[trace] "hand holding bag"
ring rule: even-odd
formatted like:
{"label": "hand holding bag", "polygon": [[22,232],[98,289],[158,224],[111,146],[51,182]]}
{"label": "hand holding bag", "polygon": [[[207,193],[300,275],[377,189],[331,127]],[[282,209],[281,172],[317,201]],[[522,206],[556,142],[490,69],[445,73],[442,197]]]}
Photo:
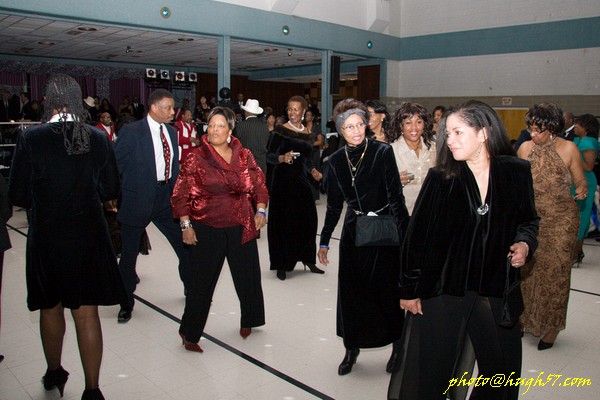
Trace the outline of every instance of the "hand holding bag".
{"label": "hand holding bag", "polygon": [[509,284],[510,269],[512,268],[512,257],[507,258],[507,273],[504,293],[503,296],[503,306],[501,318],[498,324],[502,327],[511,328],[519,321],[520,316],[524,310],[524,304],[521,289],[520,271],[517,269],[517,279],[511,284]]}

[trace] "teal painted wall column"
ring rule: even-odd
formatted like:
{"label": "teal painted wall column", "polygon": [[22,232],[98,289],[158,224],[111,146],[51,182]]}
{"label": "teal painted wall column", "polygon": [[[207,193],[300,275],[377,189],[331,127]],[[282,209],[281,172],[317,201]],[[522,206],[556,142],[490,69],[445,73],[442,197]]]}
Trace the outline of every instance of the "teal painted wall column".
{"label": "teal painted wall column", "polygon": [[231,88],[231,40],[230,36],[224,36],[218,38],[218,90],[225,86]]}
{"label": "teal painted wall column", "polygon": [[325,50],[321,52],[321,74],[322,78],[321,87],[321,131],[324,135],[326,132],[326,126],[332,113],[333,101],[333,96],[330,91],[331,73],[331,57],[333,54],[333,50]]}

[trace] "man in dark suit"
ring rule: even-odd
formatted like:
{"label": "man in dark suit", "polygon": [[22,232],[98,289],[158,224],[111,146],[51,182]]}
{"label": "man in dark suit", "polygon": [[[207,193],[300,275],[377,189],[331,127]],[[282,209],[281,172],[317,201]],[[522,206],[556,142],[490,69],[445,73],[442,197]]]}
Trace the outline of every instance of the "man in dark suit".
{"label": "man in dark suit", "polygon": [[139,102],[139,96],[133,96],[132,108],[133,110],[133,117],[137,120],[141,120],[144,116],[145,110],[144,105]]}
{"label": "man in dark suit", "polygon": [[118,322],[123,323],[130,320],[133,309],[134,301],[133,296],[136,286],[135,268],[141,235],[151,221],[168,240],[179,258],[179,273],[185,287],[190,260],[190,249],[184,246],[180,226],[173,218],[170,200],[173,188],[179,172],[177,135],[173,127],[169,125],[174,115],[174,99],[171,93],[163,89],[157,89],[149,96],[149,111],[146,118],[125,125],[119,133],[115,146],[115,152],[121,178],[121,197],[119,202],[117,218],[121,223],[122,247],[119,267],[128,296],[127,304],[122,304],[118,317]]}
{"label": "man in dark suit", "polygon": [[2,93],[2,100],[0,103],[0,122],[8,122],[15,119],[15,117],[13,114],[13,108],[11,104],[11,94],[5,89]]}
{"label": "man in dark suit", "polygon": [[[4,252],[12,247],[6,226],[6,222],[12,217],[12,207],[8,198],[8,191],[6,182],[3,176],[0,174],[0,292],[1,294],[4,253]],[[0,355],[0,363],[4,359],[4,355]]]}
{"label": "man in dark suit", "polygon": [[563,132],[562,136],[563,138],[568,140],[573,141],[575,136],[574,126],[575,126],[574,122],[575,122],[574,114],[570,112],[566,111],[563,114],[565,122],[565,126],[564,124],[565,129]]}
{"label": "man in dark suit", "polygon": [[29,93],[25,92],[22,92],[20,98],[21,103],[20,104],[20,111],[18,115],[19,119],[35,121],[36,119],[36,114],[33,109],[32,106]]}
{"label": "man in dark suit", "polygon": [[248,99],[245,105],[241,107],[245,113],[246,119],[237,123],[233,134],[239,139],[243,147],[248,148],[251,152],[262,171],[266,174],[267,162],[266,164],[267,145],[269,138],[269,131],[266,122],[256,117],[264,111],[259,105],[258,100],[252,99]]}

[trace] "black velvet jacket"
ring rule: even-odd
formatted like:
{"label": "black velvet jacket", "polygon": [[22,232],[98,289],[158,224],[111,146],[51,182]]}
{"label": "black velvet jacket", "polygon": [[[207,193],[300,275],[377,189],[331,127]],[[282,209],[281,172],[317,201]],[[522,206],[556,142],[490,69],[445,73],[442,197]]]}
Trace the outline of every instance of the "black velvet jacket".
{"label": "black velvet jacket", "polygon": [[[476,212],[482,203],[475,178],[464,162],[459,177],[445,179],[439,168],[433,168],[429,171],[416,202],[402,250],[402,273],[400,281],[402,299],[427,298],[443,294],[463,296],[467,290],[475,291],[484,296],[501,297],[505,288],[509,248],[514,242],[525,241],[529,246],[529,258],[538,246],[536,238],[539,226],[539,218],[535,208],[530,163],[515,157],[499,156],[491,160],[488,190],[486,198],[490,209],[483,217]],[[511,268],[510,282],[518,278],[518,269]]]}
{"label": "black velvet jacket", "polygon": [[[345,152],[344,146],[329,157],[327,201],[327,209],[325,221],[321,234],[320,245],[328,245],[334,229],[338,222],[342,212],[344,201],[348,205],[344,222],[341,240],[343,244],[354,244],[356,217],[355,211],[362,211],[366,213],[383,209],[379,214],[383,215],[388,214],[396,216],[400,238],[402,239],[408,223],[408,212],[406,208],[399,175],[392,148],[388,145],[368,138],[368,145],[355,180],[356,191],[352,184],[352,179]],[[366,145],[367,141],[356,147],[347,149],[349,158],[354,165],[358,163]]]}

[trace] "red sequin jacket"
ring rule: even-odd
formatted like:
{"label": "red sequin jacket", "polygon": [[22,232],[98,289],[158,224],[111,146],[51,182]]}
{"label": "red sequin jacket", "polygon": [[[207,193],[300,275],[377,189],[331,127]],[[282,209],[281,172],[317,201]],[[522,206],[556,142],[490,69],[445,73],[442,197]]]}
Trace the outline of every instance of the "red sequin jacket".
{"label": "red sequin jacket", "polygon": [[242,244],[258,236],[258,231],[255,227],[254,218],[255,214],[253,204],[261,203],[268,204],[268,193],[265,183],[265,176],[256,163],[250,151],[242,146],[238,139],[232,136],[230,146],[233,152],[230,165],[226,162],[206,140],[206,135],[202,135],[202,146],[193,150],[183,164],[172,195],[171,202],[175,219],[187,215],[192,219],[212,227],[219,228],[231,227],[239,225],[243,226]]}

